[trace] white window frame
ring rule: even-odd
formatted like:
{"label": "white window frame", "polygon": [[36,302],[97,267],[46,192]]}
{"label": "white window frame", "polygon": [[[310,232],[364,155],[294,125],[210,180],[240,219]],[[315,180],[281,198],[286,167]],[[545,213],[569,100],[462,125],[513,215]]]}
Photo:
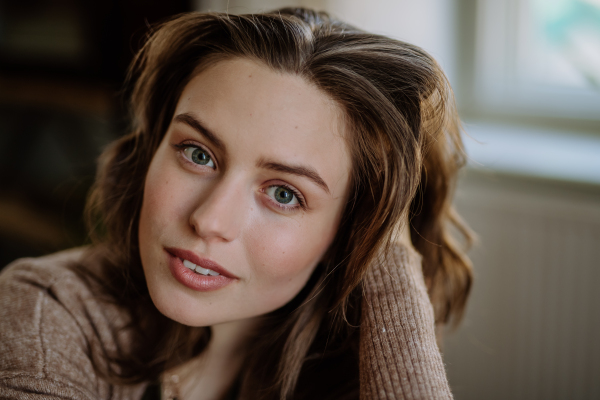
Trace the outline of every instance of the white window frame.
{"label": "white window frame", "polygon": [[527,15],[526,0],[477,0],[477,8],[475,26],[475,46],[473,83],[469,85],[472,89],[470,106],[476,114],[497,114],[519,116],[579,119],[600,121],[600,91],[589,89],[565,88],[532,84],[517,84],[516,68],[519,61],[519,42],[518,32],[523,30]]}

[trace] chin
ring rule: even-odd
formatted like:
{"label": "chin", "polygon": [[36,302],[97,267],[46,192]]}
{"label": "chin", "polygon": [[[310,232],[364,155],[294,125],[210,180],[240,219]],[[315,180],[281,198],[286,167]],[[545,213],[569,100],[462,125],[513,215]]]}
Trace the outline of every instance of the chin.
{"label": "chin", "polygon": [[168,318],[172,320],[187,326],[210,326],[213,321],[205,315],[201,315],[198,311],[203,309],[200,305],[194,306],[195,301],[180,290],[172,287],[165,287],[165,282],[160,282],[160,279],[155,279],[155,282],[148,282],[148,286],[152,302],[159,312]]}

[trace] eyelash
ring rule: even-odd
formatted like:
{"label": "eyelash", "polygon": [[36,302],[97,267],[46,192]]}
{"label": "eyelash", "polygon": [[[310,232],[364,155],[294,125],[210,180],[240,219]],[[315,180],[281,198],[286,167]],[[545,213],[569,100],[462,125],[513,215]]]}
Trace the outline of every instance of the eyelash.
{"label": "eyelash", "polygon": [[[291,192],[295,196],[298,201],[298,205],[287,206],[276,201],[269,196],[270,202],[280,209],[286,211],[292,211],[295,209],[300,208],[306,210],[307,208],[305,199],[299,191],[293,187],[287,184],[279,183],[280,184],[266,186],[268,187],[261,191],[266,194],[265,191],[267,188],[276,187],[282,187]],[[202,166],[199,164],[197,164],[188,159],[189,158],[182,153],[187,148],[197,148],[201,150],[206,152],[211,158],[214,164],[216,169],[217,167],[215,159],[211,153],[204,147],[194,143],[185,142],[180,144],[174,144],[173,146],[178,149],[180,156],[184,158],[186,161],[195,166]]]}

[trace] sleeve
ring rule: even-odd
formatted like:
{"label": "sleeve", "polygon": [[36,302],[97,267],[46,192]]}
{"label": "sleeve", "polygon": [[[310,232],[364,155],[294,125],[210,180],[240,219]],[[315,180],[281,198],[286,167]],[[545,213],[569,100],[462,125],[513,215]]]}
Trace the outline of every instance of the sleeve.
{"label": "sleeve", "polygon": [[428,297],[421,269],[421,258],[415,251],[398,244],[386,262],[374,265],[368,272],[364,282],[364,295],[362,309],[360,335],[360,400],[377,399],[452,399],[441,355],[436,340],[433,308]]}
{"label": "sleeve", "polygon": [[53,264],[45,265],[33,260],[21,261],[7,268],[0,276],[0,399],[72,399],[85,400],[130,398],[117,388],[98,378],[90,357],[90,348],[96,343],[110,341],[109,324],[101,310],[101,306],[93,297],[84,284],[76,279],[75,274],[65,268],[58,272]]}

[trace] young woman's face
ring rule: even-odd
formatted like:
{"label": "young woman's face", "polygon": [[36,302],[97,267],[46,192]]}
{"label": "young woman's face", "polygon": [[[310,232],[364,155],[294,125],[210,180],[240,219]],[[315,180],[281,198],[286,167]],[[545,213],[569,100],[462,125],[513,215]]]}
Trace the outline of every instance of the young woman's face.
{"label": "young woman's face", "polygon": [[139,226],[139,243],[142,262],[152,301],[163,314],[186,325],[205,326],[247,319],[273,311],[290,301],[303,287],[335,236],[348,195],[351,166],[340,109],[327,96],[298,76],[276,72],[261,64],[245,59],[232,59],[215,64],[194,77],[185,88],[178,102],[172,122],[151,163],[146,179]]}

